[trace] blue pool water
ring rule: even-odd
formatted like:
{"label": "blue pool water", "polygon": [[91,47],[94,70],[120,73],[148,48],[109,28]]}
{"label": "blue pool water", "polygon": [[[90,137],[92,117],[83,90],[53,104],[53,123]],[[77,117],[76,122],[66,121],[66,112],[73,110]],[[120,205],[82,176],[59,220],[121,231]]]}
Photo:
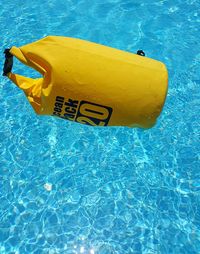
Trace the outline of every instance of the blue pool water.
{"label": "blue pool water", "polygon": [[[142,48],[148,56],[162,61],[167,65],[169,73],[169,89],[165,106],[156,126],[149,130],[122,128],[93,128],[49,117],[39,117],[34,113],[22,92],[4,77],[0,78],[0,229],[0,254],[21,254],[25,253],[44,254],[73,254],[77,253],[94,254],[200,254],[200,112],[200,32],[200,0],[148,0],[144,1],[132,0],[74,0],[24,1],[6,0],[0,10],[0,21],[1,35],[0,46],[1,50],[14,45],[19,46],[39,39],[47,35],[59,35],[76,37],[89,40],[132,52]],[[31,76],[36,74],[16,61],[14,67],[15,72]],[[2,53],[1,68],[4,62]]]}

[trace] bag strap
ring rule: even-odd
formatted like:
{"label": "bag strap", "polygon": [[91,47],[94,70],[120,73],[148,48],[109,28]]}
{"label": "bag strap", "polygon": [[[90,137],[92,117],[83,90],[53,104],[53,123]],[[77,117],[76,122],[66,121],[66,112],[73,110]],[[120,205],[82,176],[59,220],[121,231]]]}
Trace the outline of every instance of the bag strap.
{"label": "bag strap", "polygon": [[20,61],[26,65],[31,67],[39,71],[40,71],[40,73],[44,72],[43,68],[38,65],[36,67],[36,63],[31,62],[25,57],[20,49],[16,47],[12,47],[11,49],[7,49],[4,51],[5,57],[5,61],[3,71],[3,76],[7,76],[10,80],[23,90],[29,101],[34,109],[37,113],[40,113],[41,107],[41,90],[43,81],[43,77],[41,78],[35,78],[37,79],[30,78],[17,74],[12,73],[13,60],[13,56],[14,56],[20,60]]}

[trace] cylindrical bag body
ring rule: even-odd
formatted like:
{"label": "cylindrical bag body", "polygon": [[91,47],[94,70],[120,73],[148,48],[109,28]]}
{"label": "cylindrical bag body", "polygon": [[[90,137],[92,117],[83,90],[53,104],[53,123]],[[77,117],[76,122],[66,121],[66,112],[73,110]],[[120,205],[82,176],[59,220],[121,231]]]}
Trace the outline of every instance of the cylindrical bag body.
{"label": "cylindrical bag body", "polygon": [[22,62],[38,71],[42,74],[42,78],[33,79],[14,74],[11,72],[7,75],[13,82],[23,90],[36,113],[44,115],[52,115],[73,121],[94,126],[123,126],[148,128],[153,126],[163,107],[167,92],[167,87],[168,79],[167,70],[164,64],[158,61],[120,50],[98,44],[78,39],[65,37],[53,36],[49,36],[35,42],[18,48],[14,46],[10,49],[10,53],[16,57]]}

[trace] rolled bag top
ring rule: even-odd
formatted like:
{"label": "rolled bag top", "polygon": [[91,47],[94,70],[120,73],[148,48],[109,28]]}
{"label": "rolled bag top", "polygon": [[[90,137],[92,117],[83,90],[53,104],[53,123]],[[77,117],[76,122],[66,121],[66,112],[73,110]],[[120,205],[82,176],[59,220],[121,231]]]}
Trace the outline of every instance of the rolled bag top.
{"label": "rolled bag top", "polygon": [[155,123],[157,118],[161,112],[166,98],[168,83],[168,76],[166,67],[163,63],[152,59],[102,45],[74,38],[55,36],[49,36],[42,39],[18,48],[14,46],[8,52],[17,58],[26,65],[31,67],[36,70],[41,74],[41,78],[33,79],[9,72],[7,75],[17,86],[23,90],[33,108],[37,114],[46,115],[54,115],[69,120],[95,126],[122,126],[148,128],[152,127]]}

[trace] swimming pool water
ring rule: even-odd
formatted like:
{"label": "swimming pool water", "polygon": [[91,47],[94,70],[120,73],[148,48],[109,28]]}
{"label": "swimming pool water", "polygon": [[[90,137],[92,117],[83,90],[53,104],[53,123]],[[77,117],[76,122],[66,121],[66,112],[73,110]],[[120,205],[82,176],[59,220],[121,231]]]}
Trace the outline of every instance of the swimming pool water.
{"label": "swimming pool water", "polygon": [[[200,2],[196,0],[133,1],[129,0],[73,0],[25,1],[7,0],[2,5],[0,12],[0,21],[1,35],[0,46],[1,50],[14,45],[19,46],[39,39],[47,35],[61,35],[82,38],[132,52],[143,49],[147,56],[165,62],[169,72],[169,90],[165,106],[156,126],[149,130],[122,128],[94,128],[48,117],[36,116],[21,91],[4,77],[0,78],[0,240],[0,253],[69,254],[77,253],[98,254],[174,254],[200,254],[200,141],[199,137],[200,129],[200,77],[200,35],[199,31],[200,21]],[[16,72],[34,77],[34,72],[15,61],[14,69]],[[2,53],[1,69],[4,61]]]}

